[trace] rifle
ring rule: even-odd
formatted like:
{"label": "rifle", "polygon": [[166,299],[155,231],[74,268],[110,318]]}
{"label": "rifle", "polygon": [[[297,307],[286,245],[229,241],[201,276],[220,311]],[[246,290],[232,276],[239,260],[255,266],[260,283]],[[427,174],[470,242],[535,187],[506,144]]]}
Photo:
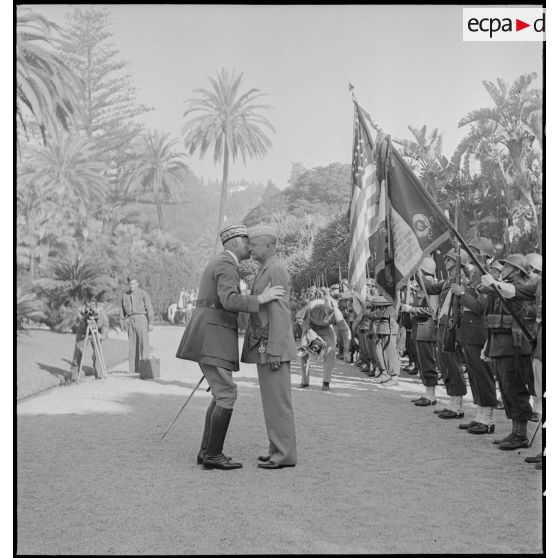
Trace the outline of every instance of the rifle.
{"label": "rifle", "polygon": [[[456,340],[456,332],[459,322],[459,298],[451,293],[450,308],[448,318],[445,325],[443,340],[443,352],[455,352]],[[452,283],[461,284],[461,262],[460,247],[457,242],[456,251],[456,259],[457,275],[453,278]]]}
{"label": "rifle", "polygon": [[[445,326],[443,338],[443,352],[455,352],[456,340],[456,330],[458,326],[459,318],[459,298],[451,294],[450,307],[447,320]],[[456,257],[455,267],[457,268],[457,272],[451,283],[461,284],[461,262],[460,245],[456,238],[454,238],[454,246]],[[457,231],[458,228],[458,219],[459,197],[456,197],[455,208],[454,226]]]}

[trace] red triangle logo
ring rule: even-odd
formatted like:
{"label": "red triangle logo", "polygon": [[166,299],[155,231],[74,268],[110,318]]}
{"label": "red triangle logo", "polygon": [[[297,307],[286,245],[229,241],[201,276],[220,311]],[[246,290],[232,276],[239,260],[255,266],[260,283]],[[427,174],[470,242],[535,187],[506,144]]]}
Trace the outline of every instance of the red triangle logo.
{"label": "red triangle logo", "polygon": [[530,26],[530,24],[526,23],[525,22],[521,20],[516,18],[516,31],[519,31],[524,29]]}

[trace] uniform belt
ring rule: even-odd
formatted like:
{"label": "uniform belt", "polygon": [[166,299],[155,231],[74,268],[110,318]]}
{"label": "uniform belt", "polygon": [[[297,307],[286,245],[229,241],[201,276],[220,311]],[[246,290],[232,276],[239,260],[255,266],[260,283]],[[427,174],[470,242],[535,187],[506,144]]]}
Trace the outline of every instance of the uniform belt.
{"label": "uniform belt", "polygon": [[224,309],[222,305],[219,301],[206,300],[202,299],[203,300],[198,300],[196,303],[196,307],[203,307],[217,309]]}

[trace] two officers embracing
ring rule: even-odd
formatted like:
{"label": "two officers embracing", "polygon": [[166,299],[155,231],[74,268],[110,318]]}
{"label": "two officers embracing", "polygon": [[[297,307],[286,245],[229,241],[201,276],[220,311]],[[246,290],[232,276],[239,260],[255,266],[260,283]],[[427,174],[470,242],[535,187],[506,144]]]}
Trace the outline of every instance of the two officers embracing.
{"label": "two officers embracing", "polygon": [[[193,315],[185,330],[176,355],[180,359],[197,361],[211,389],[212,400],[206,412],[205,425],[197,461],[203,468],[229,470],[241,468],[242,464],[223,454],[223,448],[237,394],[237,387],[232,373],[239,370],[238,337],[238,312],[250,312],[250,321],[246,331],[242,356],[242,362],[256,363],[269,444],[268,454],[259,457],[258,467],[264,469],[278,469],[296,465],[296,444],[294,415],[291,396],[290,361],[296,357],[296,347],[290,320],[290,276],[286,268],[276,257],[277,233],[274,227],[263,225],[248,230],[242,225],[232,225],[221,230],[220,236],[224,251],[211,259],[201,277],[197,304]],[[251,256],[261,263],[261,267],[255,278],[250,296],[241,294],[238,267],[240,261],[247,259]]]}

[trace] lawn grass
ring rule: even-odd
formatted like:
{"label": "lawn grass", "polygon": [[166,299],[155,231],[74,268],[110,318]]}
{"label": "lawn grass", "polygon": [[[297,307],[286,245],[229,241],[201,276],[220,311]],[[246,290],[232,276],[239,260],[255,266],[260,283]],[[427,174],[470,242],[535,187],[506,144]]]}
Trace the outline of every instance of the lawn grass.
{"label": "lawn grass", "polygon": [[[47,330],[36,329],[19,336],[17,342],[17,400],[22,399],[63,383],[70,369],[74,349],[75,335],[57,333]],[[109,339],[103,342],[103,351],[107,368],[127,358],[127,341]],[[88,347],[84,364],[84,371],[86,375],[92,374],[91,359],[91,348]]]}

